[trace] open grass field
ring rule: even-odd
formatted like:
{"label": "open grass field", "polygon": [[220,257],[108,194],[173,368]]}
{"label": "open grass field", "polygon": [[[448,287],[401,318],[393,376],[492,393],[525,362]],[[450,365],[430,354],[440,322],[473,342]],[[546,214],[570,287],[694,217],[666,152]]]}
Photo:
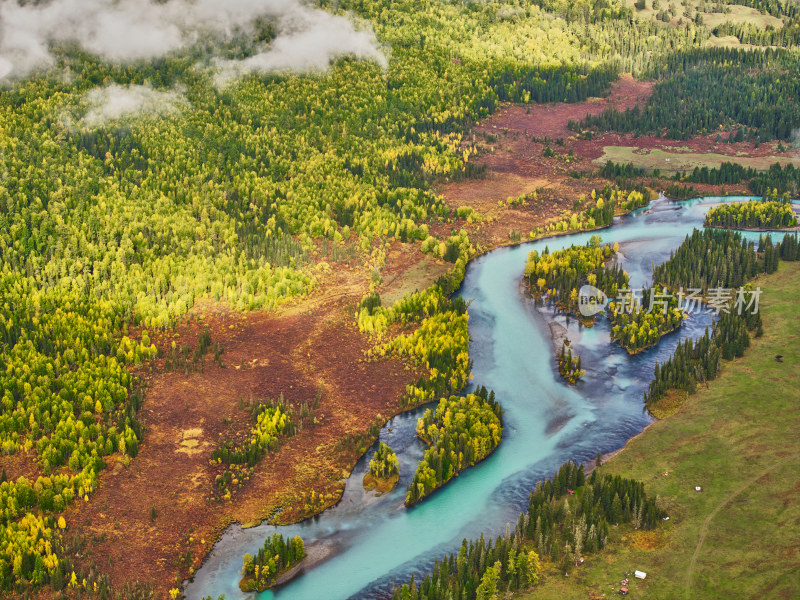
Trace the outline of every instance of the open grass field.
{"label": "open grass field", "polygon": [[[726,12],[722,13],[716,12],[701,12],[704,23],[710,30],[726,22],[737,24],[751,24],[762,29],[769,25],[776,29],[782,28],[783,24],[782,20],[771,15],[759,12],[756,8],[738,5],[726,5]],[[698,3],[694,1],[689,3],[696,9]]]}
{"label": "open grass field", "polygon": [[[724,4],[724,12],[706,12],[714,6],[709,3],[691,0],[684,4],[678,1],[666,1],[656,2],[657,9],[653,10],[653,0],[647,0],[646,8],[637,11],[638,16],[654,18],[662,10],[676,14],[670,22],[677,25],[680,18],[686,21],[685,10],[689,6],[692,17],[699,11],[702,16],[703,23],[710,31],[727,21],[733,24],[751,24],[762,29],[769,25],[776,29],[783,27],[783,21],[776,17],[760,12],[757,8],[733,4]],[[635,0],[627,0],[627,4],[633,8]]]}
{"label": "open grass field", "polygon": [[698,153],[694,152],[673,152],[655,148],[641,148],[633,146],[604,146],[602,156],[592,161],[600,167],[610,160],[616,163],[630,163],[637,167],[649,170],[659,169],[663,173],[673,173],[679,171],[690,171],[697,167],[717,168],[725,162],[736,162],[746,167],[750,167],[760,170],[767,170],[773,163],[790,164],[800,167],[800,156],[733,156],[711,152]]}
{"label": "open grass field", "polygon": [[[646,0],[646,8],[635,11],[640,19],[657,19],[659,13],[666,10],[670,15],[669,23],[675,26],[680,26],[688,21],[693,21],[698,12],[702,19],[702,25],[710,32],[724,23],[730,23],[734,25],[749,24],[761,29],[769,26],[775,29],[780,29],[784,24],[781,19],[769,14],[764,13],[753,7],[734,4],[723,4],[724,12],[710,12],[715,6],[711,3],[695,0],[671,1],[655,0],[655,10],[653,0]],[[704,44],[711,47],[727,47],[750,48],[756,47],[749,44],[742,44],[736,36],[725,36],[719,37],[713,34]],[[626,0],[627,6],[634,7],[635,0]]]}
{"label": "open grass field", "polygon": [[713,36],[706,41],[705,45],[709,47],[726,47],[730,48],[735,47],[753,47],[749,45],[741,44],[737,37],[732,35],[728,36],[720,36],[722,37]]}
{"label": "open grass field", "polygon": [[409,294],[426,289],[435,282],[437,278],[448,272],[451,267],[449,263],[425,255],[421,255],[416,248],[405,245],[394,245],[387,253],[386,266],[382,273],[382,280],[380,289],[381,299],[384,305],[389,306]]}
{"label": "open grass field", "polygon": [[[600,469],[644,481],[648,494],[659,495],[665,502],[671,518],[651,532],[612,528],[614,541],[604,553],[588,558],[586,564],[568,577],[550,574],[535,591],[521,598],[598,598],[619,595],[620,580],[629,577],[630,598],[673,599],[749,598],[794,599],[800,597],[800,546],[797,535],[800,524],[800,435],[799,380],[800,346],[800,323],[797,318],[800,295],[800,264],[783,263],[777,273],[760,279],[765,335],[754,342],[743,358],[726,364],[721,377],[691,396],[673,416],[655,423]],[[648,573],[644,581],[632,578],[635,568]]]}

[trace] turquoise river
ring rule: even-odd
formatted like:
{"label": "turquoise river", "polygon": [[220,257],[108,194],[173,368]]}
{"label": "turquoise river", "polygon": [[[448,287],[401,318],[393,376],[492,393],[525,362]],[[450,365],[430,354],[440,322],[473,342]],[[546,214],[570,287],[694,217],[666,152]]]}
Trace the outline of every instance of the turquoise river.
{"label": "turquoise river", "polygon": [[[695,313],[678,331],[664,337],[657,347],[631,357],[609,339],[609,326],[602,317],[593,328],[583,328],[548,309],[534,306],[521,290],[520,283],[527,252],[549,246],[550,250],[587,242],[592,233],[578,233],[495,250],[472,261],[459,294],[471,302],[469,307],[474,383],[494,390],[505,411],[503,441],[494,454],[409,510],[403,504],[405,488],[425,447],[413,434],[421,408],[395,417],[381,431],[380,438],[397,451],[402,478],[392,493],[379,497],[364,492],[361,481],[374,447],[359,461],[348,481],[340,503],[316,517],[292,526],[228,527],[184,592],[189,600],[225,595],[228,600],[257,596],[237,589],[243,553],[254,554],[271,532],[302,536],[306,544],[327,548],[329,557],[283,587],[257,595],[263,599],[307,600],[390,597],[394,585],[431,566],[435,556],[457,549],[462,539],[502,533],[527,505],[527,495],[538,480],[549,477],[565,460],[587,461],[599,454],[617,450],[652,420],[643,408],[643,393],[651,379],[656,361],[664,362],[684,337],[697,337],[712,320],[712,315]],[[701,227],[706,209],[724,199],[714,198],[677,203],[660,197],[647,208],[617,219],[612,227],[598,233],[604,242],[620,242],[620,262],[631,276],[632,288],[649,283],[653,263],[662,263],[692,229]],[[564,383],[556,372],[551,334],[565,327],[587,370],[584,380],[572,388]],[[725,203],[742,198],[724,198]]]}

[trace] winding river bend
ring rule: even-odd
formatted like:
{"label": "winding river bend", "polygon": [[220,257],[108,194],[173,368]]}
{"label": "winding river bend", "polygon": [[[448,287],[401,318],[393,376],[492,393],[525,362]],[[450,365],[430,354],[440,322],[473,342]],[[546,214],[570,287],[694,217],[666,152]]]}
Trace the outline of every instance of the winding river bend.
{"label": "winding river bend", "polygon": [[[422,408],[393,418],[379,436],[396,451],[400,464],[401,479],[393,492],[378,498],[364,492],[361,482],[372,450],[359,461],[346,485],[341,503],[318,516],[296,525],[283,527],[264,525],[244,530],[236,524],[227,529],[184,592],[190,600],[225,594],[228,600],[255,596],[238,590],[242,554],[254,554],[271,532],[302,536],[306,543],[329,547],[331,557],[280,589],[259,594],[259,598],[306,600],[390,597],[395,578],[399,582],[432,564],[433,558],[458,548],[462,539],[503,532],[526,507],[528,491],[566,460],[586,461],[598,454],[618,449],[652,420],[643,409],[642,396],[652,377],[655,362],[667,360],[681,339],[700,336],[713,317],[697,313],[677,331],[664,337],[657,347],[631,357],[616,344],[608,344],[609,324],[602,318],[589,330],[545,308],[535,307],[520,291],[520,280],[528,251],[549,246],[551,250],[588,241],[592,233],[581,233],[495,250],[470,263],[460,295],[470,301],[470,349],[475,383],[494,390],[505,411],[503,441],[495,453],[410,510],[403,506],[405,488],[425,447],[415,436],[415,424]],[[647,208],[615,220],[614,226],[599,233],[604,242],[620,242],[620,263],[631,276],[631,288],[650,282],[653,263],[662,263],[694,227],[701,227],[706,210],[723,199],[713,198],[677,203],[661,198]],[[562,325],[582,358],[586,376],[576,387],[566,386],[555,369],[550,327]],[[724,198],[727,203],[743,198]]]}

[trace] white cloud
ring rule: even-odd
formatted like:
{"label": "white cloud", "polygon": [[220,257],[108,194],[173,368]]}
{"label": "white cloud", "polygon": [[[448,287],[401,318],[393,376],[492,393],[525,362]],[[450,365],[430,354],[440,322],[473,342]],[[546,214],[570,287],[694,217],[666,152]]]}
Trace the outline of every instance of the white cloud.
{"label": "white cloud", "polygon": [[372,58],[385,68],[387,63],[385,56],[377,47],[375,38],[371,29],[356,30],[351,22],[343,18],[297,4],[278,17],[278,35],[266,50],[241,61],[221,60],[216,63],[222,68],[216,82],[223,84],[235,76],[254,72],[289,71],[315,71],[327,69],[330,59],[347,54],[352,54],[359,58]]}
{"label": "white cloud", "polygon": [[107,121],[138,116],[143,113],[154,115],[165,115],[178,113],[187,103],[185,99],[180,93],[173,91],[158,91],[146,86],[133,85],[129,86],[112,85],[102,88],[95,88],[87,92],[84,96],[84,101],[90,106],[82,120],[87,126],[94,126],[103,124]]}
{"label": "white cloud", "polygon": [[520,7],[512,7],[503,5],[499,8],[496,14],[497,20],[502,20],[511,19],[524,14],[525,10]]}
{"label": "white cloud", "polygon": [[169,52],[191,44],[207,34],[229,36],[236,30],[248,30],[257,17],[273,18],[277,23],[278,33],[269,50],[252,57],[244,71],[271,69],[320,68],[337,55],[352,53],[386,63],[371,29],[357,30],[349,19],[301,4],[299,0],[170,0],[164,3],[154,3],[150,0],[53,0],[21,6],[17,0],[0,0],[0,80],[26,76],[34,70],[52,64],[53,58],[49,48],[50,42],[75,42],[90,52],[118,62],[159,57]]}

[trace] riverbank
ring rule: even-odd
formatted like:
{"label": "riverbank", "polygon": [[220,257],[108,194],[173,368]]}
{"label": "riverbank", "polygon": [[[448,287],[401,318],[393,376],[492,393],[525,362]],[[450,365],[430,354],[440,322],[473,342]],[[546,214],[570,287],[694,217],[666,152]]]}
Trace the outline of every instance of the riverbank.
{"label": "riverbank", "polygon": [[[796,477],[800,462],[800,412],[797,408],[797,366],[800,362],[800,325],[796,318],[796,299],[800,293],[800,264],[782,263],[777,273],[758,279],[763,292],[764,336],[755,339],[743,358],[725,363],[721,377],[698,389],[673,416],[655,422],[607,459],[600,471],[644,480],[648,494],[658,495],[671,516],[651,535],[614,528],[611,535],[620,539],[601,554],[592,557],[571,577],[548,576],[533,593],[518,595],[523,599],[580,598],[618,595],[621,579],[631,578],[629,598],[796,598],[800,591],[796,574],[800,569],[800,556],[796,544],[796,525],[800,516]],[[635,580],[629,575],[635,568],[647,572],[647,580]]]}
{"label": "riverbank", "polygon": [[[649,424],[638,434],[628,439],[623,446],[617,449],[600,455],[601,466],[622,452],[635,440],[643,436],[655,421]],[[586,474],[588,475],[597,468],[597,459],[594,458],[584,464]]]}
{"label": "riverbank", "polygon": [[800,225],[782,228],[763,228],[737,227],[733,228],[722,225],[710,224],[704,224],[704,227],[710,229],[717,229],[743,231],[761,233],[791,233],[800,231]]}
{"label": "riverbank", "polygon": [[332,544],[324,541],[320,541],[305,548],[305,556],[297,563],[279,573],[272,582],[263,587],[259,587],[255,581],[253,575],[245,576],[240,580],[239,587],[243,592],[262,592],[268,589],[278,588],[288,583],[303,573],[319,564],[329,557],[335,550]]}

